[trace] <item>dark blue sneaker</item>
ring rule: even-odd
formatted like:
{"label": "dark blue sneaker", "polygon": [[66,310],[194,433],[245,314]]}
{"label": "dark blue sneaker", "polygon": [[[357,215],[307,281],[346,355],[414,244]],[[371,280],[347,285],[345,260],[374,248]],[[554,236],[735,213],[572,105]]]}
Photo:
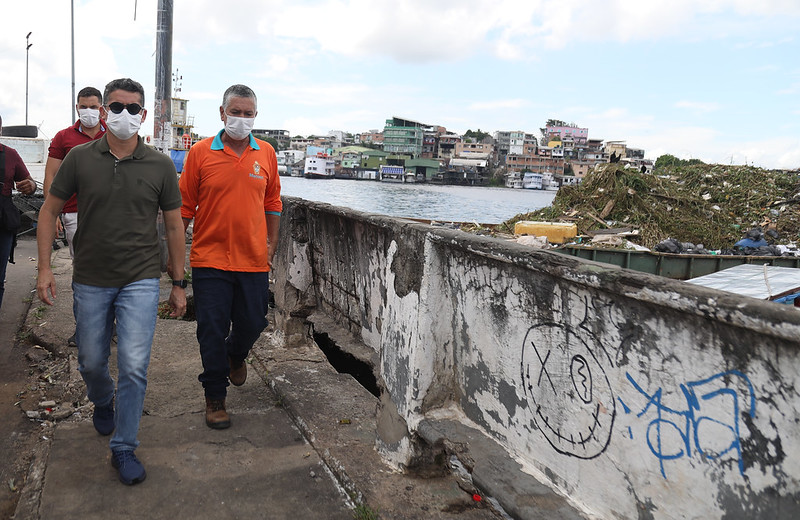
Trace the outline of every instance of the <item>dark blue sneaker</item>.
{"label": "dark blue sneaker", "polygon": [[96,430],[102,435],[109,435],[115,430],[114,417],[114,402],[113,398],[109,405],[102,407],[95,405],[93,416],[93,423]]}
{"label": "dark blue sneaker", "polygon": [[119,479],[123,484],[132,485],[145,481],[146,475],[145,469],[132,450],[112,450],[111,462],[113,467],[119,471]]}

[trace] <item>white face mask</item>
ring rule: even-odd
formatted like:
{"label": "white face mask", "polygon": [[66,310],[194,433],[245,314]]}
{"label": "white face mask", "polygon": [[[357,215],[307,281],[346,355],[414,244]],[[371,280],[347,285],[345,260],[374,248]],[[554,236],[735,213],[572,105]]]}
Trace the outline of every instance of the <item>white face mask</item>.
{"label": "white face mask", "polygon": [[242,140],[248,137],[250,134],[254,125],[254,118],[244,118],[227,115],[225,126],[225,131],[232,140]]}
{"label": "white face mask", "polygon": [[142,117],[142,111],[135,115],[131,115],[127,110],[123,110],[118,114],[113,113],[109,109],[106,123],[109,131],[121,140],[126,140],[136,135],[141,125]]}
{"label": "white face mask", "polygon": [[85,128],[93,128],[98,125],[100,111],[97,109],[86,108],[84,109],[78,109],[78,112],[81,124]]}

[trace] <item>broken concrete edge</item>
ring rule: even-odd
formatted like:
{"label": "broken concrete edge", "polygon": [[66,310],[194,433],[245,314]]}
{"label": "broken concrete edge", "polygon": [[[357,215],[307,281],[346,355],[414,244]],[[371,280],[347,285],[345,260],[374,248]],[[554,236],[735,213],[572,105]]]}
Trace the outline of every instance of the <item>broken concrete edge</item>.
{"label": "broken concrete edge", "polygon": [[354,334],[346,330],[327,315],[321,312],[313,312],[304,319],[312,325],[311,332],[312,338],[315,333],[325,334],[342,350],[353,356],[356,359],[368,365],[374,372],[379,366],[379,354],[359,340]]}
{"label": "broken concrete edge", "polygon": [[[382,439],[380,433],[381,428],[379,418],[375,448],[389,466],[401,470],[406,470],[392,459],[392,451],[402,444],[416,455],[411,458],[421,465],[433,464],[434,459],[440,459],[441,466],[461,482],[460,487],[467,493],[480,495],[498,515],[504,518],[536,518],[545,510],[553,520],[583,520],[587,518],[561,494],[535,477],[523,471],[521,467],[497,441],[488,437],[476,427],[467,426],[468,421],[436,418],[453,415],[450,410],[436,410],[429,416],[422,418],[414,432],[409,432],[406,422],[401,420],[406,436],[402,439]],[[361,504],[366,493],[359,491],[356,484],[347,474],[347,469],[314,439],[313,432],[293,409],[288,385],[284,392],[281,381],[263,376],[266,381],[280,397],[290,416],[339,483],[357,503]],[[353,335],[324,314],[317,312],[307,316],[311,334],[325,334],[335,342],[337,347],[370,364],[373,370],[378,369],[377,355]],[[382,391],[378,408],[393,404],[386,393]],[[389,415],[399,416],[396,407]],[[260,374],[268,374],[265,369]]]}
{"label": "broken concrete edge", "polygon": [[44,480],[54,432],[54,426],[44,424],[43,431],[39,432],[40,440],[36,445],[30,465],[23,484],[12,520],[38,520],[40,516],[39,511],[44,484]]}
{"label": "broken concrete edge", "polygon": [[343,464],[330,454],[329,449],[322,449],[315,437],[311,429],[297,412],[290,397],[291,392],[284,388],[282,382],[275,378],[269,377],[267,362],[259,357],[258,352],[254,349],[251,353],[252,362],[260,365],[256,371],[260,379],[271,388],[280,401],[280,405],[286,412],[305,440],[319,456],[323,463],[326,470],[334,479],[344,491],[349,499],[348,507],[354,508],[358,505],[364,504],[364,494],[347,474],[346,470]]}
{"label": "broken concrete edge", "polygon": [[477,491],[491,502],[496,502],[500,509],[499,514],[514,518],[538,518],[545,511],[549,520],[584,520],[589,517],[582,513],[562,495],[530,474],[523,471],[521,465],[517,462],[495,441],[478,430],[460,421],[449,419],[425,418],[418,424],[417,435],[431,446],[442,446],[450,460],[450,466],[458,470],[459,464],[468,475]]}

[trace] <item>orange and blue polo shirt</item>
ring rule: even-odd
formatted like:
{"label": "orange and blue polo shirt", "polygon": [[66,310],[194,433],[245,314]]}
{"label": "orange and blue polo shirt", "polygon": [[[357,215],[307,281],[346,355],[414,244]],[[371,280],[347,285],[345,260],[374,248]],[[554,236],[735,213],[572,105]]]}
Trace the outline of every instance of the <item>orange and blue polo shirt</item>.
{"label": "orange and blue polo shirt", "polygon": [[282,210],[276,154],[271,145],[250,135],[249,145],[240,157],[222,143],[223,129],[215,137],[205,139],[192,146],[188,154],[179,183],[182,197],[181,217],[194,220],[190,261],[191,267],[206,267],[229,271],[252,272],[268,272],[267,229],[265,214],[280,215]]}

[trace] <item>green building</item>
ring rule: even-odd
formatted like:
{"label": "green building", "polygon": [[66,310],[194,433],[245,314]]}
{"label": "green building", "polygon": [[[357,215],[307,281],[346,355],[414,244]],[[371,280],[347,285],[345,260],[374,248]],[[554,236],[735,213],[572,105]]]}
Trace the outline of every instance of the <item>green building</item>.
{"label": "green building", "polygon": [[439,161],[435,159],[426,159],[418,158],[405,161],[405,168],[406,172],[413,172],[417,179],[424,179],[429,182],[432,179],[439,173],[440,165]]}
{"label": "green building", "polygon": [[381,164],[388,164],[386,159],[389,155],[388,153],[380,150],[366,150],[361,152],[361,168],[373,170],[378,170]]}
{"label": "green building", "polygon": [[384,131],[384,141],[383,148],[386,152],[398,154],[407,154],[413,157],[418,157],[422,154],[423,144],[424,130],[428,125],[414,121],[395,117],[386,120]]}

